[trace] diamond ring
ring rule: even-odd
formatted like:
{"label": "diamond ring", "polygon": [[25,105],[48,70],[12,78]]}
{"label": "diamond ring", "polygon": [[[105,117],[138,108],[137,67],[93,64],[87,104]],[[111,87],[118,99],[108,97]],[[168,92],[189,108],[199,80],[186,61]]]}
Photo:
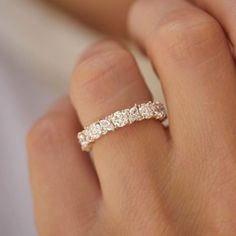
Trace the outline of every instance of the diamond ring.
{"label": "diamond ring", "polygon": [[135,104],[133,107],[115,112],[101,120],[95,122],[84,128],[84,130],[78,133],[78,139],[83,151],[89,152],[91,149],[91,144],[100,138],[108,133],[113,131],[117,129],[131,124],[135,122],[144,120],[153,119],[164,121],[167,117],[167,112],[163,104],[159,102],[153,102],[149,101],[149,102],[138,105]]}

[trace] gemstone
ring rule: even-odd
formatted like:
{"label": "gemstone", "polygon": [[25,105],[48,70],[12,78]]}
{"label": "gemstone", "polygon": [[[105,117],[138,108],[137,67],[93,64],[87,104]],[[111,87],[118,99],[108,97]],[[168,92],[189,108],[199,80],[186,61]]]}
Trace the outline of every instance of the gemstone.
{"label": "gemstone", "polygon": [[108,132],[109,131],[113,131],[115,127],[114,126],[111,121],[107,120],[109,119],[105,119],[103,120],[102,120],[99,122],[101,127],[102,127],[102,129],[104,134]]}
{"label": "gemstone", "polygon": [[159,105],[155,103],[151,103],[153,104],[150,104],[150,107],[154,115],[157,115],[159,112]]}
{"label": "gemstone", "polygon": [[122,111],[118,111],[114,113],[111,117],[112,122],[115,126],[116,127],[122,127],[129,123],[128,117],[126,113]]}
{"label": "gemstone", "polygon": [[139,111],[141,115],[144,119],[149,119],[153,116],[153,112],[151,108],[150,109],[150,105],[149,103],[147,104],[141,104],[139,107]]}
{"label": "gemstone", "polygon": [[124,119],[125,119],[126,124],[130,123],[129,122],[129,109],[124,109],[126,110],[122,110],[122,114]]}
{"label": "gemstone", "polygon": [[161,120],[165,120],[167,116],[166,111],[162,111],[158,113],[160,114],[157,116],[156,115],[157,119]]}
{"label": "gemstone", "polygon": [[86,135],[85,136],[84,132],[80,132],[78,135],[78,139],[80,143],[82,146],[86,146],[88,143],[88,141]]}
{"label": "gemstone", "polygon": [[155,103],[157,111],[155,114],[155,118],[161,120],[165,119],[167,115],[166,112],[164,105],[160,103]]}
{"label": "gemstone", "polygon": [[164,115],[163,112],[159,111],[159,112],[155,114],[155,118],[157,119],[161,119]]}
{"label": "gemstone", "polygon": [[84,133],[86,137],[87,142],[89,143],[93,141],[92,136],[91,138],[90,133],[87,127],[84,131]]}
{"label": "gemstone", "polygon": [[88,128],[88,132],[89,136],[93,139],[97,139],[101,136],[102,132],[102,128],[99,123],[95,123],[91,124]]}
{"label": "gemstone", "polygon": [[136,105],[129,110],[129,119],[130,123],[135,123],[133,122],[138,121],[142,119],[142,117],[139,112],[138,106]]}
{"label": "gemstone", "polygon": [[156,119],[160,119],[161,116],[162,118],[162,114],[160,110],[160,104],[158,103],[154,103],[150,104],[150,109],[152,110],[153,114],[154,115]]}

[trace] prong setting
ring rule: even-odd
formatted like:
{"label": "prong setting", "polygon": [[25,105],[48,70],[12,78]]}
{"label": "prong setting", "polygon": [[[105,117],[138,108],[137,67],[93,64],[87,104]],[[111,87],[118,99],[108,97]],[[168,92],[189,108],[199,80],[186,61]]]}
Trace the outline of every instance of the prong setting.
{"label": "prong setting", "polygon": [[81,143],[82,150],[86,151],[90,151],[91,147],[91,144],[95,141],[108,133],[120,128],[134,123],[140,121],[144,120],[153,119],[164,121],[167,117],[167,113],[165,107],[162,103],[158,102],[153,102],[149,101],[149,102],[138,105],[135,104],[133,107],[119,111],[117,111],[103,119],[93,123],[85,128],[84,130],[78,133],[78,138],[80,145]]}

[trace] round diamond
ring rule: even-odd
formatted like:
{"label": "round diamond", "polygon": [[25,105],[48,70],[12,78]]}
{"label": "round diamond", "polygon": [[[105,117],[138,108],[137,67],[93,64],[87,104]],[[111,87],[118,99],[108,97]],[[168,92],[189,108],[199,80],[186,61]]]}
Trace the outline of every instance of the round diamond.
{"label": "round diamond", "polygon": [[111,121],[110,121],[106,119],[105,119],[103,120],[102,120],[99,122],[102,128],[104,133],[107,133],[109,131],[113,131],[115,127],[114,126]]}
{"label": "round diamond", "polygon": [[129,120],[128,122],[128,118],[126,114],[120,111],[116,112],[111,116],[112,123],[117,127],[122,127],[126,125],[127,123],[128,125]]}
{"label": "round diamond", "polygon": [[88,143],[92,142],[93,140],[87,127],[84,131],[84,135],[86,136],[86,139]]}
{"label": "round diamond", "polygon": [[136,105],[130,109],[129,112],[129,119],[130,123],[134,123],[133,122],[141,120],[142,118],[139,112],[138,106]]}
{"label": "round diamond", "polygon": [[158,119],[162,116],[160,110],[160,104],[158,103],[153,103],[149,105],[151,106],[150,107],[156,119]]}
{"label": "round diamond", "polygon": [[98,139],[100,137],[102,133],[102,129],[100,125],[98,124],[100,123],[95,123],[91,125],[88,127],[89,136],[93,139]]}
{"label": "round diamond", "polygon": [[167,116],[167,114],[165,110],[161,110],[163,111],[160,111],[158,115],[157,114],[156,119],[163,120],[165,120]]}
{"label": "round diamond", "polygon": [[126,123],[124,124],[128,124],[129,122],[129,109],[126,109],[122,111],[122,114],[124,119]]}
{"label": "round diamond", "polygon": [[85,146],[89,143],[86,136],[83,132],[82,132],[78,134],[78,139],[81,145],[84,146]]}
{"label": "round diamond", "polygon": [[151,108],[150,109],[150,104],[141,104],[139,107],[139,111],[141,115],[144,119],[149,119],[153,116],[153,112]]}
{"label": "round diamond", "polygon": [[165,110],[165,106],[161,103],[157,102],[153,102],[149,101],[151,102],[144,103],[140,105],[136,105],[128,109],[121,110],[114,113],[108,116],[102,120],[100,120],[86,127],[83,131],[78,133],[78,139],[82,147],[82,150],[87,151],[91,150],[91,144],[105,134],[118,128],[126,126],[127,124],[131,124],[137,121],[148,119],[155,118],[162,121],[167,117],[167,111]]}
{"label": "round diamond", "polygon": [[166,112],[164,105],[163,105],[160,103],[155,103],[154,105],[155,109],[155,113],[154,111],[155,118],[161,120],[165,119],[167,115]]}

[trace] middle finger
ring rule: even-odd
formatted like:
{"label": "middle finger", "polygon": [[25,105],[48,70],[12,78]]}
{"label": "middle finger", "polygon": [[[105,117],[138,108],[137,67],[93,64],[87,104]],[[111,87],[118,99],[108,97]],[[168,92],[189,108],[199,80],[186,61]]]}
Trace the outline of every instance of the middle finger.
{"label": "middle finger", "polygon": [[[175,140],[182,142],[183,137],[188,140],[193,136],[197,139],[210,133],[217,135],[214,137],[221,138],[229,131],[231,132],[235,107],[236,95],[236,75],[234,62],[223,30],[218,22],[212,17],[202,10],[187,1],[181,0],[147,0],[136,1],[130,13],[130,30],[139,43],[145,50],[150,57],[160,76],[166,97],[169,111],[170,125],[170,129],[172,136],[182,137]],[[216,126],[219,132],[215,134]]]}

